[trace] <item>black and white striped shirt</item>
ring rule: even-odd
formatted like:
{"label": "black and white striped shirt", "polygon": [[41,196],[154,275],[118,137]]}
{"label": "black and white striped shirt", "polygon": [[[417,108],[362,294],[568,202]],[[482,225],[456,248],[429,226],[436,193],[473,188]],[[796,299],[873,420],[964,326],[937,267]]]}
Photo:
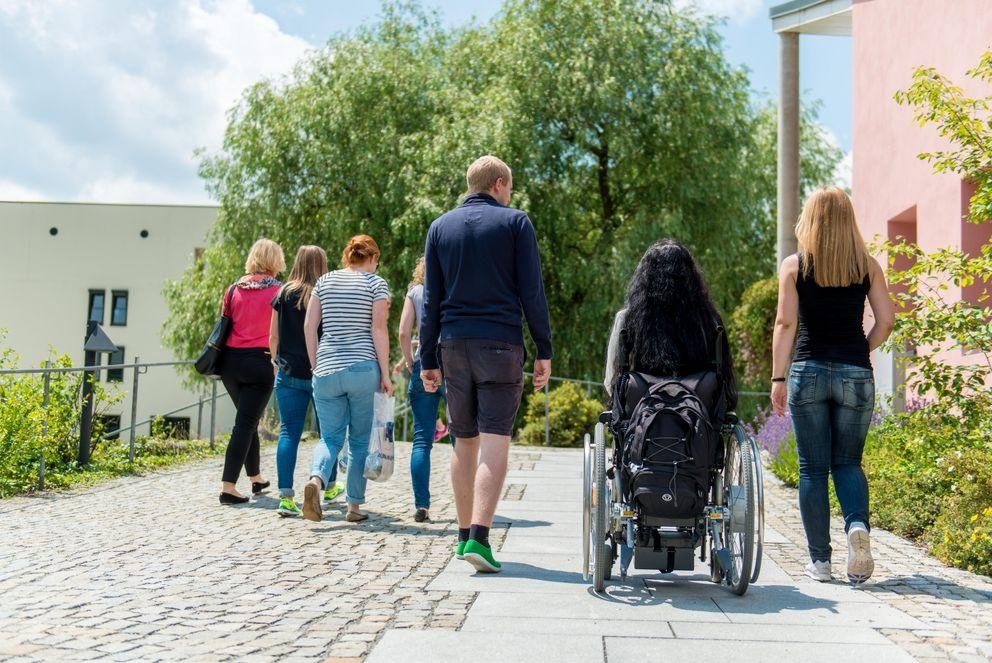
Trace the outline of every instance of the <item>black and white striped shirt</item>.
{"label": "black and white striped shirt", "polygon": [[389,286],[383,278],[371,273],[342,269],[325,274],[318,280],[313,291],[321,303],[323,333],[318,346],[314,376],[325,376],[345,369],[360,362],[377,359],[372,334],[372,308],[373,302],[390,298]]}

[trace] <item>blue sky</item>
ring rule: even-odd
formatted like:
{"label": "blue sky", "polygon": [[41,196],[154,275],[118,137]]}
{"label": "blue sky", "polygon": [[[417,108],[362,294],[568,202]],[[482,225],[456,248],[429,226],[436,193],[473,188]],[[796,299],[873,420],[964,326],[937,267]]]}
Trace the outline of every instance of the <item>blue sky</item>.
{"label": "blue sky", "polygon": [[[29,0],[0,0],[0,191],[0,200],[79,200],[112,202],[209,203],[197,174],[194,147],[219,148],[227,110],[246,86],[261,77],[282,77],[308,49],[322,45],[333,33],[351,30],[375,18],[381,5],[375,0],[68,0],[59,4]],[[849,155],[837,178],[849,179],[851,108],[850,37],[803,37],[801,43],[801,84],[805,100],[821,99],[820,118],[828,134]],[[677,5],[695,4],[701,11],[727,17],[722,28],[729,61],[748,67],[755,92],[776,99],[778,39],[771,30],[768,0],[675,0]],[[436,8],[449,26],[488,20],[498,9],[498,0],[423,0],[426,6]]]}

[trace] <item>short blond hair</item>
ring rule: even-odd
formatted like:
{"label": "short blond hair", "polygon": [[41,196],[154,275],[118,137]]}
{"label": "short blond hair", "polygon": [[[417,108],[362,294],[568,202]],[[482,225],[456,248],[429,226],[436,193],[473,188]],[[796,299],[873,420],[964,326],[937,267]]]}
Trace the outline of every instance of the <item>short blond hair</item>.
{"label": "short blond hair", "polygon": [[509,184],[512,177],[512,172],[505,162],[492,155],[485,155],[478,159],[469,166],[466,175],[469,193],[489,192],[495,185],[498,179],[502,178],[505,184]]}
{"label": "short blond hair", "polygon": [[245,263],[245,274],[261,273],[278,274],[285,270],[286,266],[283,250],[278,243],[265,238],[257,240],[252,246]]}

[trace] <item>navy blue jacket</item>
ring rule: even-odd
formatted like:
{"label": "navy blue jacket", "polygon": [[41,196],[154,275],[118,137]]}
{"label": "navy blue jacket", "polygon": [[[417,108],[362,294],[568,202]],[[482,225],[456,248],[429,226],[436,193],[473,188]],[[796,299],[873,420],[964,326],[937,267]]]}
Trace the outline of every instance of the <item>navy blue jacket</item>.
{"label": "navy blue jacket", "polygon": [[467,197],[462,205],[436,219],[428,231],[425,253],[426,260],[423,316],[419,332],[422,368],[426,370],[439,368],[437,346],[439,341],[454,339],[487,339],[523,346],[522,314],[526,316],[529,329],[536,346],[538,359],[550,359],[552,355],[550,322],[534,228],[526,213],[500,204],[488,194],[478,193]]}

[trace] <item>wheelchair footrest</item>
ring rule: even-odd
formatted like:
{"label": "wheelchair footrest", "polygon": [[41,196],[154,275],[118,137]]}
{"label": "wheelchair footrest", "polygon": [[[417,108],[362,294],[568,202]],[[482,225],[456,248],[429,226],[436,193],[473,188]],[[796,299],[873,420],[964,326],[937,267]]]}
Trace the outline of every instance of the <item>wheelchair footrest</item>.
{"label": "wheelchair footrest", "polygon": [[690,571],[694,569],[695,560],[694,549],[690,547],[673,547],[669,546],[656,549],[645,547],[634,547],[634,569],[654,569],[664,573],[675,571]]}

